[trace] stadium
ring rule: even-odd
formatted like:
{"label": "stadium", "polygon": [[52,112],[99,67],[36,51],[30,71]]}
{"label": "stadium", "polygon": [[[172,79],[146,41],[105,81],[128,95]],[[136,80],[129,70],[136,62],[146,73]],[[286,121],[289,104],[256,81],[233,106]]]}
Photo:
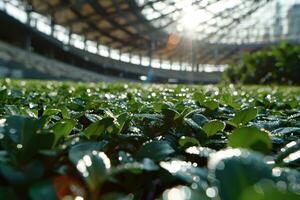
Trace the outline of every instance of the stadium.
{"label": "stadium", "polygon": [[65,200],[145,200],[213,200],[297,200],[300,196],[300,0],[74,0],[0,0],[0,199]]}

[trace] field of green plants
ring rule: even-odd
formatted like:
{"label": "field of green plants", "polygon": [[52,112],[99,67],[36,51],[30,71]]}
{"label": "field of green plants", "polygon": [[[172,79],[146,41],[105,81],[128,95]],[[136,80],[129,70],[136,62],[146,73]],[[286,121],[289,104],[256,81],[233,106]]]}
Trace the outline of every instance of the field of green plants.
{"label": "field of green plants", "polygon": [[213,86],[158,85],[86,83],[27,81],[15,81],[7,79],[0,81],[0,199],[65,200],[180,200],[300,200],[300,87],[217,85]]}

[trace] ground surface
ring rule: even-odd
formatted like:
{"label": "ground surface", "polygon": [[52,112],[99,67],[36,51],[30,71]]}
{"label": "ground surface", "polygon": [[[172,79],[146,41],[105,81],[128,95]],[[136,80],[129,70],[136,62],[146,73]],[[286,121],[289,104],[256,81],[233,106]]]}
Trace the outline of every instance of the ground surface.
{"label": "ground surface", "polygon": [[78,200],[87,199],[141,199],[145,200],[156,199],[180,200],[185,199],[207,199],[244,200],[263,199],[267,200],[300,199],[300,189],[300,88],[295,87],[223,86],[176,86],[157,85],[70,83],[2,80],[0,90],[0,199],[31,199],[35,200],[74,199]]}

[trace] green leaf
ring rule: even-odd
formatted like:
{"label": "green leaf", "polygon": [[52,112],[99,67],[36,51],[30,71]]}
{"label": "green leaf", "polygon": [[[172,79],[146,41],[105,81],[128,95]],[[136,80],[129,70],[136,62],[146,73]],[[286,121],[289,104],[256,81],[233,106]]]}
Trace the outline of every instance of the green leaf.
{"label": "green leaf", "polygon": [[218,108],[219,106],[219,104],[217,100],[213,99],[208,99],[204,101],[200,104],[207,108],[211,110],[214,110]]}
{"label": "green leaf", "polygon": [[121,133],[123,130],[127,121],[131,119],[129,119],[129,114],[127,113],[123,113],[119,115],[118,114],[117,120],[118,124],[117,127],[118,131],[117,129],[117,134]]}
{"label": "green leaf", "polygon": [[45,170],[43,164],[39,161],[35,161],[28,164],[22,166],[22,168],[19,166],[16,167],[11,165],[8,163],[0,163],[0,172],[1,176],[5,178],[10,184],[19,186],[21,185],[25,185],[30,184],[40,179],[44,174]]}
{"label": "green leaf", "polygon": [[59,114],[61,111],[60,109],[48,108],[50,109],[47,109],[43,112],[43,116],[50,116]]}
{"label": "green leaf", "polygon": [[62,107],[61,109],[62,117],[65,119],[70,119],[71,117],[70,113],[67,107]]}
{"label": "green leaf", "polygon": [[19,110],[18,106],[14,105],[5,105],[4,108],[6,115],[20,115],[20,108]]}
{"label": "green leaf", "polygon": [[90,122],[94,123],[102,119],[101,117],[95,114],[85,114],[85,116]]}
{"label": "green leaf", "polygon": [[30,199],[35,200],[42,200],[40,199],[47,200],[58,200],[58,198],[56,194],[55,188],[53,186],[53,182],[50,180],[45,180],[47,181],[40,182],[36,184],[35,184],[31,187],[29,191]]}
{"label": "green leaf", "polygon": [[[241,193],[240,200],[254,200],[252,199],[259,200],[298,200],[300,199],[300,195],[287,190],[279,188],[274,181],[268,180],[262,180],[245,190]],[[281,184],[286,184],[285,182],[281,182]]]}
{"label": "green leaf", "polygon": [[200,103],[204,102],[205,98],[206,98],[204,94],[202,93],[197,92],[195,93],[194,93],[192,98],[194,99],[192,100],[198,101]]}
{"label": "green leaf", "polygon": [[162,111],[161,111],[164,116],[165,119],[169,121],[173,121],[175,118],[176,117],[180,115],[176,110],[169,108],[167,109],[162,109]]}
{"label": "green leaf", "polygon": [[163,116],[164,115],[156,114],[134,114],[133,117],[137,118],[141,118],[149,120],[160,121],[162,120]]}
{"label": "green leaf", "polygon": [[184,118],[184,120],[183,120],[185,124],[196,132],[202,134],[203,134],[202,125],[203,125],[208,122],[208,120],[204,115],[200,114],[194,114],[193,113],[192,118]]}
{"label": "green leaf", "polygon": [[7,90],[8,89],[1,89],[0,92],[0,101],[2,101],[6,100],[8,95]]}
{"label": "green leaf", "polygon": [[276,160],[276,164],[285,165],[287,165],[298,160],[299,160],[299,156],[296,156],[299,154],[300,150],[300,139],[296,140],[298,141],[293,141],[287,144],[285,147],[281,148],[279,153],[278,153],[275,162]]}
{"label": "green leaf", "polygon": [[271,167],[266,164],[262,155],[257,153],[245,150],[237,149],[230,149],[226,150],[221,150],[214,154],[212,154],[208,164],[209,171],[212,176],[212,180],[216,180],[212,183],[217,185],[220,196],[222,200],[228,200],[239,199],[240,195],[249,187],[256,183],[262,179],[267,179],[272,177],[272,171]]}
{"label": "green leaf", "polygon": [[211,110],[214,110],[219,107],[219,104],[217,100],[215,99],[210,99],[206,98],[206,96],[204,94],[197,92],[193,94],[193,99],[199,103],[201,105]]}
{"label": "green leaf", "polygon": [[39,150],[44,149],[50,149],[52,145],[54,140],[54,136],[52,132],[47,132],[42,130],[41,123],[40,121],[34,118],[19,116],[14,116],[6,118],[6,125],[4,131],[4,139],[1,140],[1,144],[4,149],[8,151],[14,162],[19,162],[24,163],[29,161],[35,157]]}
{"label": "green leaf", "polygon": [[203,128],[204,132],[208,135],[206,136],[211,136],[215,134],[220,131],[223,131],[226,125],[225,123],[219,120],[214,120],[210,121],[203,126]]}
{"label": "green leaf", "polygon": [[239,128],[233,131],[233,132],[228,138],[228,144],[230,147],[237,148],[246,148],[250,149],[264,153],[268,153],[271,150],[272,146],[272,142],[268,132],[264,131],[252,126],[253,127],[245,127]]}
{"label": "green leaf", "polygon": [[240,104],[237,103],[233,101],[232,95],[233,96],[230,92],[225,92],[227,93],[223,93],[221,97],[223,101],[223,105],[224,104],[228,105],[235,109],[240,109]]}
{"label": "green leaf", "polygon": [[292,134],[293,134],[297,135],[296,134],[300,135],[300,128],[298,127],[283,127],[272,131],[272,135],[283,138],[288,137]]}
{"label": "green leaf", "polygon": [[12,188],[8,187],[0,187],[0,199],[3,199],[16,200],[18,199],[16,195],[16,193]]}
{"label": "green leaf", "polygon": [[110,117],[106,117],[101,120],[91,124],[84,130],[84,134],[89,138],[93,137],[94,136],[99,136],[104,133],[104,132],[108,127],[113,125],[114,123],[114,119]]}
{"label": "green leaf", "polygon": [[179,140],[178,142],[181,147],[186,148],[193,146],[198,146],[200,145],[199,141],[195,138],[192,137],[182,136]]}
{"label": "green leaf", "polygon": [[110,193],[103,195],[101,199],[110,200],[131,200],[135,199],[133,197],[133,195],[126,195],[121,193],[117,193],[113,192],[115,193]]}
{"label": "green leaf", "polygon": [[81,160],[78,161],[76,166],[79,172],[81,173],[85,180],[92,195],[97,194],[96,191],[99,191],[101,186],[104,181],[106,177],[105,175],[110,168],[111,166],[109,158],[108,158],[104,152],[99,152],[95,151],[88,155],[83,156]]}
{"label": "green leaf", "polygon": [[176,151],[171,147],[169,143],[165,141],[153,141],[145,144],[139,149],[136,155],[137,160],[141,160],[144,158],[149,158],[157,162],[158,161],[160,161],[164,159]]}
{"label": "green leaf", "polygon": [[160,169],[158,165],[154,163],[154,161],[148,158],[144,158],[141,162],[132,162],[124,164],[118,165],[118,166],[113,168],[109,171],[109,175],[111,176],[115,176],[122,173],[124,174],[129,173],[140,174],[146,171],[150,172],[157,171]]}
{"label": "green leaf", "polygon": [[121,164],[123,164],[132,163],[134,160],[131,154],[127,152],[123,151],[119,151],[118,154],[118,159]]}
{"label": "green leaf", "polygon": [[103,183],[106,178],[106,175],[111,166],[110,160],[104,152],[93,150],[90,147],[88,150],[82,151],[82,148],[73,148],[69,153],[69,158],[83,178],[87,185],[90,193],[90,195],[95,195],[95,196],[99,195],[100,190]]}
{"label": "green leaf", "polygon": [[246,124],[252,120],[256,118],[257,114],[257,108],[247,108],[235,114],[234,118],[228,122],[236,127],[241,126]]}
{"label": "green leaf", "polygon": [[74,127],[75,127],[76,123],[76,121],[69,119],[64,119],[55,124],[53,128],[52,128],[55,138],[53,145],[54,147],[60,139],[69,135]]}
{"label": "green leaf", "polygon": [[69,158],[71,161],[71,162],[75,163],[85,155],[88,154],[93,151],[103,151],[105,148],[107,144],[107,142],[105,141],[97,142],[93,142],[89,141],[91,142],[82,142],[75,145],[70,148],[69,153]]}
{"label": "green leaf", "polygon": [[199,131],[203,129],[193,120],[189,118],[184,118],[184,120],[185,124],[186,124],[191,128],[196,131]]}
{"label": "green leaf", "polygon": [[205,116],[201,114],[195,114],[192,116],[192,120],[196,123],[197,123],[198,126],[202,127],[203,125],[209,121],[206,116]]}

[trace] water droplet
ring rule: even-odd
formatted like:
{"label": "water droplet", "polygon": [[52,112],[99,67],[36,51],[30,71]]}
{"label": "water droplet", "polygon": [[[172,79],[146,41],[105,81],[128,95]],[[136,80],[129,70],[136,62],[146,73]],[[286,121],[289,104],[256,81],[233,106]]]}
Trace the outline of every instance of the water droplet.
{"label": "water droplet", "polygon": [[191,162],[179,161],[174,160],[176,161],[164,162],[160,162],[160,166],[165,169],[171,173],[176,173],[181,170],[184,171],[191,167]]}
{"label": "water droplet", "polygon": [[224,170],[225,166],[224,162],[222,161],[220,161],[217,166],[216,168],[219,170]]}
{"label": "water droplet", "polygon": [[278,177],[281,175],[282,171],[280,168],[276,167],[277,168],[273,168],[272,171],[273,176]]}
{"label": "water droplet", "polygon": [[92,161],[89,155],[85,155],[83,158],[84,164],[85,162],[86,167],[90,167],[92,165]]}
{"label": "water droplet", "polygon": [[0,140],[4,138],[4,134],[0,133]]}
{"label": "water droplet", "polygon": [[264,194],[264,192],[260,185],[256,184],[253,186],[254,191],[255,191],[260,194]]}
{"label": "water droplet", "polygon": [[76,196],[74,200],[84,200],[84,198],[80,196]]}
{"label": "water droplet", "polygon": [[193,179],[193,181],[197,182],[201,181],[200,180],[199,176],[194,176]]}
{"label": "water droplet", "polygon": [[9,128],[9,133],[14,134],[18,131],[17,130],[12,128],[10,130]]}
{"label": "water droplet", "polygon": [[23,145],[21,144],[17,144],[16,148],[17,147],[19,149],[23,148]]}
{"label": "water droplet", "polygon": [[188,147],[190,148],[186,149],[186,152],[192,154],[196,154],[196,155],[200,153],[200,151],[197,147],[193,146],[195,147]]}
{"label": "water droplet", "polygon": [[76,168],[82,173],[86,172],[87,168],[86,170],[85,162],[81,159],[80,159],[77,164]]}
{"label": "water droplet", "polygon": [[112,166],[111,165],[110,160],[109,159],[105,153],[103,152],[99,152],[98,156],[102,159],[107,170],[108,169]]}
{"label": "water droplet", "polygon": [[210,198],[215,198],[217,194],[217,193],[216,189],[215,189],[211,187],[209,188],[207,188],[206,193],[206,195]]}
{"label": "water droplet", "polygon": [[290,148],[298,144],[294,141],[291,142],[286,145],[287,148]]}
{"label": "water droplet", "polygon": [[279,189],[283,191],[286,191],[287,189],[287,183],[283,181],[278,181],[276,184],[276,185],[278,188]]}
{"label": "water droplet", "polygon": [[192,189],[198,189],[198,185],[196,183],[192,183],[191,186]]}
{"label": "water droplet", "polygon": [[165,199],[171,200],[176,199],[180,200],[178,199],[189,199],[191,195],[191,192],[189,188],[181,187],[183,188],[172,188],[172,189],[168,191],[167,196],[168,197]]}
{"label": "water droplet", "polygon": [[300,150],[299,150],[295,152],[290,154],[289,156],[282,160],[286,163],[289,163],[299,159],[300,157]]}
{"label": "water droplet", "polygon": [[7,119],[0,119],[0,127],[4,127],[6,120]]}
{"label": "water droplet", "polygon": [[88,171],[85,171],[82,173],[83,177],[88,177],[89,175]]}

